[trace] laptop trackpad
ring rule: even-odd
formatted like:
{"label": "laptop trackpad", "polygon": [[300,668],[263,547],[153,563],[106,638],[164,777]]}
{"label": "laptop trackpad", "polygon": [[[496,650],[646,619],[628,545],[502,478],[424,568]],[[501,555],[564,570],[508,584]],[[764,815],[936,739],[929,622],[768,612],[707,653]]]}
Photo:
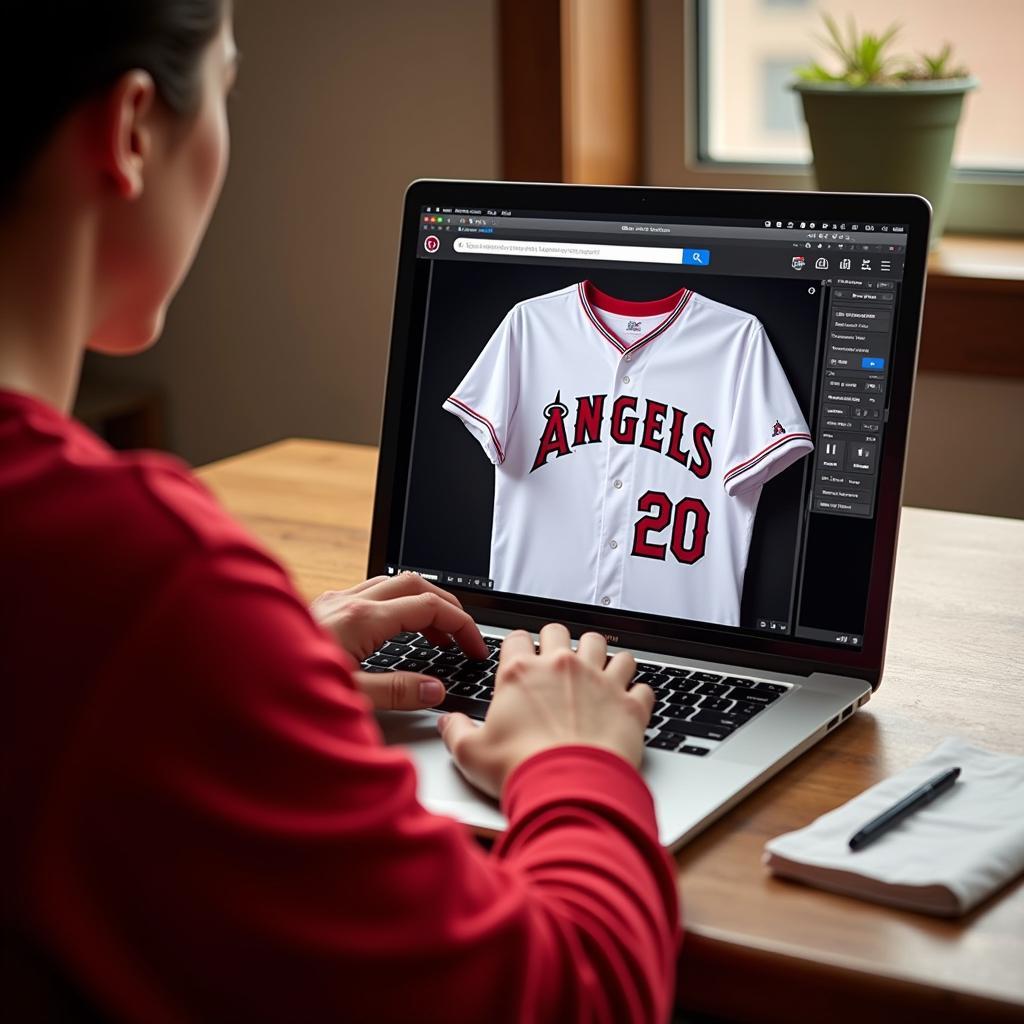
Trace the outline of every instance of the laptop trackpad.
{"label": "laptop trackpad", "polygon": [[433,712],[381,712],[375,713],[387,745],[403,747],[416,765],[418,779],[417,794],[422,804],[433,812],[446,815],[488,832],[504,831],[507,823],[496,802],[470,785],[456,768],[437,730],[438,714]]}

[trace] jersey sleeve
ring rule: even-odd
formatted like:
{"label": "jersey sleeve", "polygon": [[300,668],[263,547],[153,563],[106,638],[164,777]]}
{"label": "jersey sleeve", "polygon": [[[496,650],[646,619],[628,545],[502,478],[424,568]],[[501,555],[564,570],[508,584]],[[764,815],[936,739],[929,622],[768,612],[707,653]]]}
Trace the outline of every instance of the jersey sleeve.
{"label": "jersey sleeve", "polygon": [[755,322],[746,339],[747,347],[736,388],[734,417],[726,448],[724,486],[730,496],[740,495],[760,487],[813,449],[810,431],[781,364],[763,327]]}
{"label": "jersey sleeve", "polygon": [[504,462],[508,446],[508,439],[518,400],[518,371],[516,354],[519,317],[514,309],[507,314],[461,382],[443,404],[445,409],[458,417],[479,442],[492,463],[497,466]]}

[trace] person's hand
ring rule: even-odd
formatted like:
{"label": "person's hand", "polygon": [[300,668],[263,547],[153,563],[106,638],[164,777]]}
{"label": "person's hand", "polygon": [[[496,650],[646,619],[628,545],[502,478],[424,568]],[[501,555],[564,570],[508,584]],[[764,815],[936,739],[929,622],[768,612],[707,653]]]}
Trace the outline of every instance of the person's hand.
{"label": "person's hand", "polygon": [[[442,647],[452,647],[453,638],[469,658],[486,659],[490,653],[472,619],[454,596],[414,573],[403,573],[393,577],[379,576],[342,591],[329,591],[316,598],[310,608],[314,618],[336,638],[341,646],[360,662],[396,634],[404,631],[421,632],[433,643]],[[438,705],[445,697],[445,687],[439,680],[420,674],[400,671],[383,673],[353,672],[354,681],[377,708],[413,710]]]}
{"label": "person's hand", "polygon": [[610,750],[638,767],[642,759],[644,732],[654,706],[654,692],[644,683],[628,687],[636,672],[634,657],[624,651],[607,660],[606,640],[598,633],[584,633],[574,654],[570,644],[570,634],[562,624],[548,624],[540,631],[540,651],[536,654],[532,638],[524,631],[509,633],[502,646],[493,699],[482,727],[460,712],[443,716],[438,724],[445,743],[462,773],[477,787],[497,798],[508,776],[519,763],[547,748],[581,743]]}

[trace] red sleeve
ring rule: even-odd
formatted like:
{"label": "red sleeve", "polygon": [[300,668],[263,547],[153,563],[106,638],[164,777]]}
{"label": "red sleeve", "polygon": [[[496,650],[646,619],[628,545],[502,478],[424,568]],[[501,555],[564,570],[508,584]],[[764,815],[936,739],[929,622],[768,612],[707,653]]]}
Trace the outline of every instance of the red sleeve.
{"label": "red sleeve", "polygon": [[36,916],[52,949],[82,988],[116,1016],[150,1021],[335,1019],[481,1021],[665,1020],[669,1012],[678,931],[674,871],[658,843],[651,798],[635,770],[611,753],[580,747],[546,752],[518,768],[504,793],[510,828],[491,855],[484,852],[460,824],[426,812],[416,800],[414,769],[402,751],[383,747],[366,700],[352,689],[345,658],[313,622],[277,565],[254,549],[241,545],[190,556],[96,679],[87,715],[68,749],[39,828],[32,887]]}

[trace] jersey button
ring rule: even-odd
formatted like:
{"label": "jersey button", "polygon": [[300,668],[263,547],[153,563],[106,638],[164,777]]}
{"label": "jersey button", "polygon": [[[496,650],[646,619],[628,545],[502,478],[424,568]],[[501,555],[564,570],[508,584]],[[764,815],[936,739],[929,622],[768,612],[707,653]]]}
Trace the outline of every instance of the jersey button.
{"label": "jersey button", "polygon": [[623,485],[622,481],[620,479],[616,479],[613,483],[614,488],[621,489]]}
{"label": "jersey button", "polygon": [[611,601],[610,597],[606,596],[601,598],[601,604],[605,606],[610,605]]}
{"label": "jersey button", "polygon": [[623,357],[626,362],[630,362],[631,360],[631,355],[627,354]]}
{"label": "jersey button", "polygon": [[623,383],[628,385],[630,382],[630,377],[627,375],[623,377]]}
{"label": "jersey button", "polygon": [[609,542],[610,549],[617,549],[618,545],[617,541],[613,539]]}

